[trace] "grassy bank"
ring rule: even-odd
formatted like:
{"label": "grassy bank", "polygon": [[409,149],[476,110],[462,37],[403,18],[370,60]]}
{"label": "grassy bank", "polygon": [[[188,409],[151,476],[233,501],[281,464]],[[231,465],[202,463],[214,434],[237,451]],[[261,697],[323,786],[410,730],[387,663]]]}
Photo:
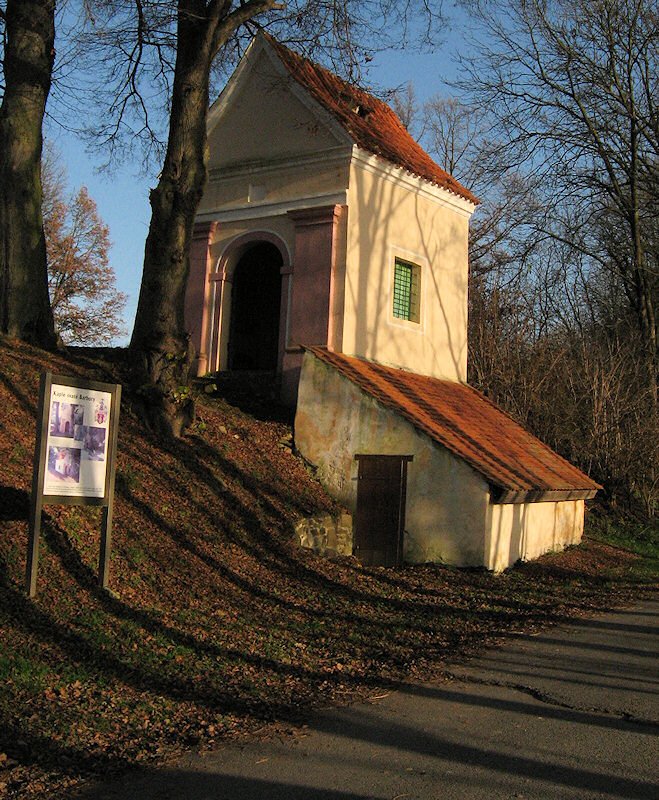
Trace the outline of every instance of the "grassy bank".
{"label": "grassy bank", "polygon": [[657,520],[647,521],[641,521],[597,511],[593,511],[589,516],[586,532],[588,537],[595,541],[610,545],[624,552],[632,553],[638,557],[631,561],[629,567],[634,578],[640,581],[656,581],[659,575],[659,524]]}
{"label": "grassy bank", "polygon": [[440,671],[444,660],[512,630],[535,629],[579,614],[623,604],[651,590],[657,575],[625,545],[601,538],[494,576],[482,571],[462,571],[440,566],[410,567],[396,571],[362,567],[352,559],[325,560],[300,549],[293,540],[293,523],[301,516],[335,508],[300,460],[282,442],[291,430],[282,421],[255,418],[220,398],[199,397],[199,422],[184,440],[166,443],[150,437],[127,407],[122,408],[110,595],[96,587],[99,511],[48,505],[44,517],[38,598],[29,602],[23,592],[29,494],[39,373],[43,368],[105,380],[121,379],[121,364],[78,354],[68,361],[0,338],[0,747],[0,798],[67,797],[82,779],[137,763],[164,758],[192,746],[209,747],[229,737],[257,734],[294,723],[312,707],[351,701],[410,676],[427,677]]}

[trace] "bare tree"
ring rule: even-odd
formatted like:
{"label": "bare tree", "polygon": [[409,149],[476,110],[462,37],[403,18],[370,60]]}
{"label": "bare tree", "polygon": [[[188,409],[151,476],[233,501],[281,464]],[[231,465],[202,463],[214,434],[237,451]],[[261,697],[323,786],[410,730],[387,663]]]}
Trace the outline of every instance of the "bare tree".
{"label": "bare tree", "polygon": [[46,250],[41,209],[40,163],[42,147],[42,123],[51,83],[54,55],[55,19],[55,0],[7,0],[0,8],[3,47],[2,70],[3,81],[0,111],[0,331],[29,342],[49,348],[56,344],[52,312],[49,303],[46,264]]}
{"label": "bare tree", "polygon": [[658,285],[656,244],[659,137],[657,69],[659,50],[659,29],[656,5],[648,0],[525,0],[519,3],[506,0],[488,0],[466,3],[474,12],[485,33],[472,58],[462,59],[466,77],[461,84],[475,106],[486,110],[498,145],[485,160],[498,174],[514,172],[542,185],[547,212],[541,229],[546,235],[567,246],[574,254],[587,256],[592,267],[615,271],[636,325],[645,364],[645,381],[656,399],[657,361],[656,306]]}
{"label": "bare tree", "polygon": [[181,402],[181,386],[187,384],[190,359],[189,344],[183,321],[184,296],[189,268],[188,255],[194,219],[207,177],[206,150],[206,125],[209,102],[209,88],[212,63],[221,48],[241,25],[276,5],[275,0],[249,0],[234,7],[232,3],[179,0],[176,36],[176,51],[171,101],[169,133],[164,162],[157,187],[150,194],[152,216],[145,248],[144,269],[135,324],[130,346],[138,363],[137,377],[148,405],[150,422],[160,431],[178,436],[191,417],[190,403]]}
{"label": "bare tree", "polygon": [[[394,90],[391,94],[390,105],[400,119],[406,129],[412,133],[419,116],[419,107],[413,83],[407,83],[406,85]],[[420,139],[422,131],[415,137]]]}
{"label": "bare tree", "polygon": [[514,280],[516,275],[529,269],[533,255],[547,237],[540,229],[544,206],[541,185],[530,177],[511,170],[506,173],[491,168],[492,159],[499,148],[498,142],[493,139],[487,116],[483,111],[456,98],[435,96],[423,106],[423,141],[428,150],[444,168],[477,195],[481,202],[475,213],[470,226],[470,272],[475,278],[496,271],[498,280]]}
{"label": "bare tree", "polygon": [[482,182],[481,170],[479,161],[483,152],[487,133],[485,114],[478,109],[470,107],[457,98],[437,95],[428,100],[423,106],[423,136],[426,147],[446,170],[468,186],[473,187]]}

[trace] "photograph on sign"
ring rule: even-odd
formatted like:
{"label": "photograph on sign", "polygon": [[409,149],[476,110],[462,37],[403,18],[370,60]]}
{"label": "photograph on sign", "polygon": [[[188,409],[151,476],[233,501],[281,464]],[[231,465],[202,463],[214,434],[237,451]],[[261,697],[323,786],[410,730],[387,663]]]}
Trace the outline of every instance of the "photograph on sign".
{"label": "photograph on sign", "polygon": [[111,399],[110,392],[79,388],[67,385],[52,384],[49,401],[47,447],[47,458],[44,466],[43,494],[78,497],[104,497],[106,482],[106,455]]}

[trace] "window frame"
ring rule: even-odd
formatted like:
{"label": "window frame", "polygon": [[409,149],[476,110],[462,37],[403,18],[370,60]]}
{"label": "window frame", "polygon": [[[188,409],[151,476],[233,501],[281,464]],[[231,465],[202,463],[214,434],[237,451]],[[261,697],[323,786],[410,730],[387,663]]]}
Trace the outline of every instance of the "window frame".
{"label": "window frame", "polygon": [[[390,319],[395,323],[420,329],[422,322],[422,266],[411,259],[398,255],[394,255],[393,262],[389,308]],[[409,288],[403,287],[404,291],[409,296],[401,298],[407,307],[404,314],[397,313],[400,309],[399,303],[401,293],[397,292],[398,280],[400,273],[399,267],[409,270]]]}

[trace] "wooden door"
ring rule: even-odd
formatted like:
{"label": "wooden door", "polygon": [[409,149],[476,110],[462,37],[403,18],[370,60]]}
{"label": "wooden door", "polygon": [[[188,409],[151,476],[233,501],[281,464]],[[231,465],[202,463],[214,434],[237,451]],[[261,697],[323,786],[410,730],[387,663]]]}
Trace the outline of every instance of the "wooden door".
{"label": "wooden door", "polygon": [[362,564],[374,566],[399,566],[402,562],[402,551],[405,516],[407,465],[413,457],[409,455],[371,455],[359,454],[354,457],[358,462],[357,506],[355,521],[355,541],[354,552]]}

